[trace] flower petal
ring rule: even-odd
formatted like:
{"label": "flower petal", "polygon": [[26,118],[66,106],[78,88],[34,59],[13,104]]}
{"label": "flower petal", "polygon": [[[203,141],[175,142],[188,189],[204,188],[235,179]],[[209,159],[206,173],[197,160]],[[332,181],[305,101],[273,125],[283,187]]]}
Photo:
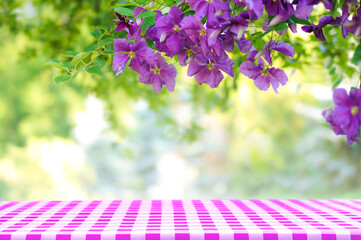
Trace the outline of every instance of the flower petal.
{"label": "flower petal", "polygon": [[175,78],[177,74],[177,71],[174,65],[168,65],[168,66],[163,68],[160,72],[161,78],[162,78],[162,82],[166,85],[170,93],[174,91],[175,83]]}
{"label": "flower petal", "polygon": [[117,75],[123,72],[125,66],[129,59],[129,54],[127,53],[123,53],[115,52],[114,54],[112,70],[117,71],[116,74]]}
{"label": "flower petal", "polygon": [[179,25],[184,15],[182,11],[178,8],[174,6],[172,6],[169,11],[168,16],[173,20],[174,24]]}
{"label": "flower petal", "polygon": [[130,43],[129,42],[127,39],[119,38],[118,39],[114,39],[113,43],[114,49],[114,51],[118,52],[119,51],[129,52],[131,51],[130,47]]}
{"label": "flower petal", "polygon": [[152,78],[152,83],[151,83],[153,87],[154,91],[155,91],[159,94],[161,92],[162,88],[162,84],[161,77],[160,78],[159,74],[154,74]]}
{"label": "flower petal", "polygon": [[269,68],[269,73],[275,80],[279,82],[283,85],[287,84],[288,78],[285,72],[281,69],[271,68],[270,70]]}
{"label": "flower petal", "polygon": [[166,44],[171,54],[171,56],[173,56],[177,54],[184,48],[185,44],[183,37],[177,32],[170,34],[166,41]]}
{"label": "flower petal", "polygon": [[255,83],[256,87],[260,89],[260,90],[267,91],[270,86],[270,76],[264,76],[261,74],[259,74],[254,80],[254,85]]}
{"label": "flower petal", "polygon": [[338,88],[333,91],[333,100],[336,105],[345,106],[350,106],[351,104],[349,97],[346,90],[342,88]]}
{"label": "flower petal", "polygon": [[258,75],[262,74],[259,72],[263,70],[262,69],[260,66],[257,66],[253,65],[251,61],[244,61],[240,66],[239,71],[246,76],[252,79],[255,79]]}
{"label": "flower petal", "polygon": [[223,75],[219,70],[213,69],[210,73],[209,77],[207,82],[208,84],[211,88],[217,88],[223,79],[224,77]]}
{"label": "flower petal", "polygon": [[205,68],[205,66],[202,66],[197,63],[197,61],[193,61],[189,64],[187,72],[187,76],[192,76],[196,74],[200,71],[201,71],[202,68]]}

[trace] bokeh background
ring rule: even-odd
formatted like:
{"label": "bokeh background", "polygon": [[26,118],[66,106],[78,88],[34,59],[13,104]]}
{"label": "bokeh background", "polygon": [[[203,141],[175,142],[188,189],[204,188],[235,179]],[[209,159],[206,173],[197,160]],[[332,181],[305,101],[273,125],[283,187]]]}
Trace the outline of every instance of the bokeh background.
{"label": "bokeh background", "polygon": [[325,44],[319,42],[312,36],[299,33],[288,39],[296,48],[298,61],[280,59],[276,62],[284,68],[290,77],[287,85],[280,88],[280,94],[259,91],[247,77],[239,76],[235,79],[225,78],[219,88],[213,90],[206,86],[200,86],[180,68],[175,92],[171,94],[164,90],[158,95],[150,87],[137,82],[136,77],[130,70],[116,77],[109,67],[102,78],[82,73],[76,79],[56,85],[53,79],[60,71],[45,63],[50,59],[56,59],[67,50],[80,50],[93,41],[90,31],[98,24],[111,25],[114,14],[108,6],[113,1],[23,0],[0,1],[0,200],[93,199],[111,199],[268,198],[361,198],[361,146],[348,146],[344,137],[335,136],[322,117],[321,111],[332,104],[332,83],[342,76],[344,86],[350,86],[358,81],[356,68],[348,62],[357,41],[341,39],[339,31],[330,28],[326,33],[329,43]]}

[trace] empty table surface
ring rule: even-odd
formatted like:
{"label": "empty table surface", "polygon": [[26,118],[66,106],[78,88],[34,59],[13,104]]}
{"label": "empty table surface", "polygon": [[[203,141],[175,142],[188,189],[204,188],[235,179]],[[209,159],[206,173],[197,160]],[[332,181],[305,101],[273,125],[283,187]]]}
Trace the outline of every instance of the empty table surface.
{"label": "empty table surface", "polygon": [[150,201],[142,200],[127,201],[116,200],[112,201],[58,201],[0,202],[0,240],[139,240],[219,240],[293,240],[361,240],[361,200],[355,200],[154,200]]}

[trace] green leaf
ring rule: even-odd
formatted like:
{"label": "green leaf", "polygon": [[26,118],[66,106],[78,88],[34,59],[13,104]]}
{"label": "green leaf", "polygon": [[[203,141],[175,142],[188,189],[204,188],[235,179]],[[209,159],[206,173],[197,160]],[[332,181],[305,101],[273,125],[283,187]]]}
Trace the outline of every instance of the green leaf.
{"label": "green leaf", "polygon": [[107,38],[105,38],[100,41],[99,44],[100,47],[105,45],[113,43],[113,39],[109,37]]}
{"label": "green leaf", "polygon": [[291,24],[295,23],[298,24],[311,26],[312,24],[308,21],[310,20],[304,19],[302,19],[297,17],[293,15],[292,16],[292,17],[286,20],[286,22]]}
{"label": "green leaf", "polygon": [[108,26],[104,25],[98,25],[97,28],[107,31],[108,31],[109,27],[108,29]]}
{"label": "green leaf", "polygon": [[252,43],[253,46],[258,50],[259,50],[263,49],[266,43],[263,39],[255,39]]}
{"label": "green leaf", "polygon": [[144,35],[149,27],[154,25],[155,21],[155,17],[153,16],[151,17],[149,17],[145,18],[143,24],[142,28],[142,32]]}
{"label": "green leaf", "polygon": [[114,0],[106,0],[105,2],[105,6],[109,6]]}
{"label": "green leaf", "polygon": [[356,65],[358,65],[358,64],[361,60],[361,43],[360,43],[355,50],[354,54],[351,60],[352,63]]}
{"label": "green leaf", "polygon": [[195,15],[195,11],[194,10],[191,10],[184,12],[184,16]]}
{"label": "green leaf", "polygon": [[73,69],[73,65],[69,62],[62,62],[61,65],[68,69],[71,69],[69,70]]}
{"label": "green leaf", "polygon": [[50,59],[45,63],[47,64],[54,65],[58,65],[59,63],[59,61],[58,60]]}
{"label": "green leaf", "polygon": [[126,0],[120,0],[116,3],[120,5],[123,4],[128,4],[130,3]]}
{"label": "green leaf", "polygon": [[63,55],[66,57],[73,57],[77,55],[78,53],[79,52],[75,51],[70,50],[68,51]]}
{"label": "green leaf", "polygon": [[138,15],[137,17],[140,18],[144,18],[154,16],[156,15],[156,12],[148,11],[146,12],[144,12]]}
{"label": "green leaf", "polygon": [[279,24],[275,27],[276,32],[277,31],[282,31],[288,29],[288,25],[284,22],[283,22]]}
{"label": "green leaf", "polygon": [[123,7],[119,7],[121,6],[114,8],[115,11],[120,14],[124,16],[132,16],[134,15],[133,11],[127,8]]}
{"label": "green leaf", "polygon": [[73,66],[77,66],[80,61],[87,57],[90,53],[88,52],[81,52],[75,56],[72,60],[71,63]]}
{"label": "green leaf", "polygon": [[89,66],[89,67],[85,69],[88,73],[95,74],[101,76],[103,75],[103,73],[99,67],[97,66]]}
{"label": "green leaf", "polygon": [[84,48],[85,53],[86,52],[90,52],[95,50],[95,48],[96,50],[98,46],[96,45],[88,45],[88,46]]}
{"label": "green leaf", "polygon": [[101,55],[99,56],[98,57],[94,59],[94,61],[97,67],[98,66],[100,68],[102,68],[105,64],[105,60],[104,56]]}
{"label": "green leaf", "polygon": [[73,67],[71,63],[69,62],[60,62],[56,60],[51,59],[47,61],[46,64],[53,65],[56,67],[66,70],[70,70],[74,68]]}
{"label": "green leaf", "polygon": [[58,75],[55,79],[55,82],[58,84],[65,81],[69,80],[71,77],[70,75],[65,76],[63,75],[59,76]]}
{"label": "green leaf", "polygon": [[105,50],[101,53],[108,55],[113,55],[114,54],[114,50]]}
{"label": "green leaf", "polygon": [[146,4],[148,1],[146,0],[132,0],[136,3],[142,5]]}
{"label": "green leaf", "polygon": [[102,34],[101,30],[97,28],[95,30],[90,33],[98,40],[101,38]]}
{"label": "green leaf", "polygon": [[342,82],[343,80],[343,79],[342,75],[340,79],[339,79],[333,84],[332,89],[333,90],[339,86]]}
{"label": "green leaf", "polygon": [[268,30],[266,31],[259,36],[258,37],[260,40],[262,38],[270,32],[272,31],[270,30]]}

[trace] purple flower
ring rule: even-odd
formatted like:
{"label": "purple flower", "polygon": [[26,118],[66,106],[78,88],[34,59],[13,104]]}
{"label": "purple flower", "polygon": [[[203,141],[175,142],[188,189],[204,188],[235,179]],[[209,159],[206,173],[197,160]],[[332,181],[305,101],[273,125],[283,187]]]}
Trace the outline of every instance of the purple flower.
{"label": "purple flower", "polygon": [[326,108],[322,113],[323,116],[330,125],[332,129],[336,135],[344,135],[343,129],[337,124],[335,122],[333,118],[331,112],[332,114],[332,108]]}
{"label": "purple flower", "polygon": [[122,73],[125,67],[126,63],[130,60],[129,67],[134,71],[139,73],[145,71],[144,68],[147,68],[148,64],[150,64],[154,61],[156,57],[154,52],[151,48],[147,47],[146,42],[142,40],[138,43],[131,43],[126,39],[114,39],[113,46],[114,44],[114,52],[115,50],[113,61],[113,70],[116,71],[116,75]]}
{"label": "purple flower", "polygon": [[259,59],[258,62],[259,63],[256,67],[251,61],[246,61],[242,63],[239,69],[240,72],[246,76],[254,80],[255,85],[261,90],[265,91],[269,88],[271,84],[275,92],[278,93],[277,89],[278,89],[280,83],[283,85],[287,84],[288,78],[284,71],[280,69],[273,68],[265,68],[263,59]]}
{"label": "purple flower", "polygon": [[161,55],[162,54],[158,53],[157,52],[155,61],[150,65],[150,67],[149,71],[146,71],[139,74],[139,82],[141,82],[145,84],[151,84],[156,92],[159,93],[161,92],[163,85],[167,85],[166,86],[170,92],[174,91],[175,83],[175,78],[177,74],[177,71],[174,65],[168,65],[166,61]]}
{"label": "purple flower", "polygon": [[234,64],[232,60],[230,60],[225,52],[220,56],[218,56],[210,52],[205,56],[200,54],[196,55],[193,61],[189,65],[187,75],[190,76],[194,76],[196,80],[200,85],[204,83],[208,84],[212,88],[217,88],[224,77],[221,70],[229,75],[229,76],[234,77],[234,73],[232,65]]}
{"label": "purple flower", "polygon": [[187,41],[191,42],[197,46],[200,45],[203,52],[205,54],[208,50],[209,52],[208,45],[208,40],[207,31],[206,29],[199,18],[195,16],[186,16],[182,21],[180,25],[181,27],[181,33],[185,36]]}
{"label": "purple flower", "polygon": [[229,1],[219,0],[188,0],[188,3],[190,7],[194,10],[195,10],[195,15],[201,19],[207,16],[207,24],[208,26],[217,25],[218,23],[218,18],[216,17],[220,17],[224,19],[228,19],[230,17],[229,14],[230,9],[229,6]]}
{"label": "purple flower", "polygon": [[[283,0],[263,0],[263,2],[265,6],[266,12],[267,10],[268,15],[275,16],[274,18],[276,19],[280,17],[281,17],[282,21],[283,21],[290,17],[294,12],[293,6],[287,1]],[[273,26],[277,24],[271,24],[273,19],[272,18],[270,25]]]}
{"label": "purple flower", "polygon": [[235,40],[240,40],[242,37],[245,31],[248,27],[248,21],[240,16],[235,16],[237,17],[232,18],[230,22],[228,32],[232,33],[235,37]]}
{"label": "purple flower", "polygon": [[361,122],[361,89],[353,89],[350,91],[350,95],[348,95],[345,89],[335,89],[333,93],[333,98],[335,106],[331,114],[332,120],[335,124],[341,127],[343,131],[347,136],[348,142],[351,145],[353,141],[357,141],[359,134],[359,130]]}
{"label": "purple flower", "polygon": [[327,42],[327,41],[323,32],[322,28],[326,26],[327,25],[338,25],[341,23],[341,19],[339,17],[335,19],[330,15],[327,15],[322,17],[321,18],[319,21],[319,24],[317,25],[312,24],[312,26],[303,26],[301,27],[303,31],[310,33],[310,32],[314,32],[316,38],[322,41]]}
{"label": "purple flower", "polygon": [[357,1],[355,0],[346,0],[343,5],[342,10],[342,14],[341,18],[342,22],[342,29],[343,37],[346,38],[348,33],[350,32],[356,36],[354,37],[360,37],[361,35],[361,7],[357,5]]}
{"label": "purple flower", "polygon": [[134,33],[136,30],[136,24],[134,24],[133,20],[125,16],[120,15],[119,13],[114,13],[117,15],[118,19],[114,20],[118,22],[117,26],[116,31],[119,31],[124,30],[130,34],[134,34]]}
{"label": "purple flower", "polygon": [[185,41],[180,33],[180,24],[184,15],[182,11],[176,7],[172,6],[168,14],[169,15],[159,17],[155,22],[155,26],[157,30],[157,36],[160,42],[160,43],[165,42],[168,49],[167,54],[172,57],[178,53],[183,49],[185,45]]}
{"label": "purple flower", "polygon": [[284,54],[285,55],[293,58],[295,54],[295,52],[292,46],[286,43],[279,43],[275,41],[271,40],[265,45],[264,49],[260,50],[255,56],[255,60],[260,57],[264,55],[264,59],[272,66],[271,52],[272,50],[277,51]]}
{"label": "purple flower", "polygon": [[230,20],[229,27],[222,39],[223,41],[223,49],[229,52],[233,52],[234,47],[234,43],[235,41],[238,45],[242,53],[245,53],[250,49],[251,45],[251,41],[244,38],[244,33],[246,29],[248,26],[248,21],[243,18],[240,16],[236,16]]}
{"label": "purple flower", "polygon": [[185,47],[184,47],[182,51],[177,54],[178,58],[178,61],[181,66],[185,66],[189,64],[194,58],[194,56],[200,53],[198,47],[194,44],[190,43],[186,41]]}

